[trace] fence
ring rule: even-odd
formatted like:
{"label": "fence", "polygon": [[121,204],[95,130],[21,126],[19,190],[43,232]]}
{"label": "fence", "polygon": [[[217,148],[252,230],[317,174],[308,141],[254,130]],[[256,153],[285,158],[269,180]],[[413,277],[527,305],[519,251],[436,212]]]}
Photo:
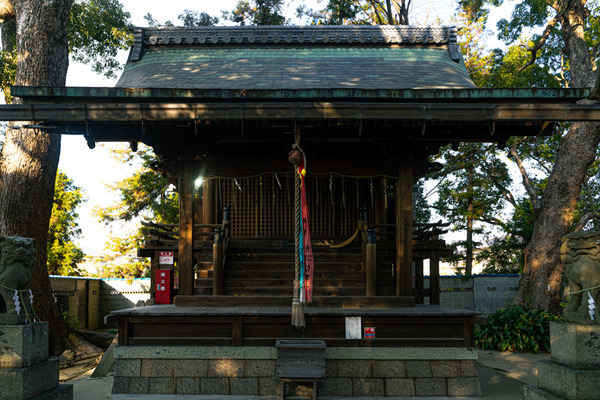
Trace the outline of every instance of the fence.
{"label": "fence", "polygon": [[[91,330],[107,327],[104,323],[104,316],[115,310],[134,307],[141,300],[145,301],[150,298],[150,279],[135,279],[131,281],[123,279],[110,279],[82,278],[51,276],[51,281],[60,311],[69,313],[71,318],[76,317],[82,328]],[[440,306],[476,310],[486,314],[508,305],[515,295],[519,280],[519,275],[478,275],[467,280],[457,276],[444,276],[440,278]],[[429,287],[429,279],[425,278],[425,288]]]}

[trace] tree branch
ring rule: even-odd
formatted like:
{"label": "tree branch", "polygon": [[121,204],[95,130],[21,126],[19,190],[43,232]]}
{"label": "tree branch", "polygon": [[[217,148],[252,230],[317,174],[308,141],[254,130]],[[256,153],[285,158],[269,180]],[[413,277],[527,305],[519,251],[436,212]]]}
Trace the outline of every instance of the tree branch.
{"label": "tree branch", "polygon": [[588,222],[593,219],[600,219],[600,215],[598,214],[592,213],[588,213],[583,216],[582,217],[578,223],[574,226],[573,231],[574,232],[581,231],[579,230],[583,229]]}
{"label": "tree branch", "polygon": [[525,65],[519,69],[519,72],[524,70],[528,67],[534,64],[537,58],[537,52],[546,42],[548,38],[550,33],[558,21],[558,17],[554,17],[553,19],[549,21],[542,35],[536,43],[532,46],[527,45],[523,44],[521,46],[531,53],[531,57],[529,61]]}
{"label": "tree branch", "polygon": [[509,147],[509,153],[517,165],[522,176],[523,184],[530,197],[531,202],[533,207],[536,212],[541,208],[541,203],[537,194],[536,189],[530,180],[519,156],[514,145]]}
{"label": "tree branch", "polygon": [[510,203],[516,208],[518,205],[511,191],[506,188],[502,185],[498,181],[495,176],[491,173],[487,167],[487,163],[485,161],[480,164],[492,182],[501,192],[506,200]]}

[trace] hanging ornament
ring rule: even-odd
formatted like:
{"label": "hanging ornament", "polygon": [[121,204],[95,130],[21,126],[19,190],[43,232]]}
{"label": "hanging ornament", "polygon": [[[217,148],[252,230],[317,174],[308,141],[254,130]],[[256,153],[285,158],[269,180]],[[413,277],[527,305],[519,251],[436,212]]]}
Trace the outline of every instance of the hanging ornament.
{"label": "hanging ornament", "polygon": [[334,204],[333,189],[333,178],[331,173],[330,174],[329,185],[330,195],[331,205],[333,208]]}
{"label": "hanging ornament", "polygon": [[237,187],[241,193],[242,192],[243,192],[242,188],[236,179],[234,179],[234,182]]}
{"label": "hanging ornament", "polygon": [[276,172],[275,174],[275,178],[280,190],[282,189],[282,186],[277,174]]}
{"label": "hanging ornament", "polygon": [[370,190],[371,204],[371,208],[375,207],[374,206],[374,191],[373,180],[374,179],[370,178]]}
{"label": "hanging ornament", "polygon": [[20,315],[20,309],[21,311],[20,304],[19,295],[17,290],[15,290],[14,293],[13,298],[15,309],[17,315]]}

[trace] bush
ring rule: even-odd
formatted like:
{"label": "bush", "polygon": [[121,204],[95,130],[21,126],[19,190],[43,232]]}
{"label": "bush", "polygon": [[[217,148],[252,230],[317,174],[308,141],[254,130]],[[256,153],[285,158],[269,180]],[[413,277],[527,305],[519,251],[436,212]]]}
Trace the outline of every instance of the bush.
{"label": "bush", "polygon": [[526,311],[518,306],[509,306],[488,315],[488,324],[476,327],[475,332],[475,342],[482,349],[486,349],[517,352],[550,352],[549,322],[561,318],[544,310],[530,310]]}

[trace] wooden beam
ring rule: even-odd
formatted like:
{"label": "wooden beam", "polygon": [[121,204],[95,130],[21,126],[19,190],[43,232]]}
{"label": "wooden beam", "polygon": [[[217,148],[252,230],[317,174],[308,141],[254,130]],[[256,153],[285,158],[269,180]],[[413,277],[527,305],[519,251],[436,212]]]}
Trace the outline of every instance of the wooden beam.
{"label": "wooden beam", "polygon": [[180,220],[179,224],[180,230],[180,234],[178,244],[179,286],[179,294],[185,295],[189,295],[193,294],[194,280],[193,272],[194,262],[193,230],[194,224],[194,190],[195,188],[194,161],[179,161],[179,202]]}
{"label": "wooden beam", "polygon": [[401,296],[408,296],[412,295],[412,188],[413,184],[412,167],[412,163],[408,162],[401,162],[399,165],[398,174],[399,178],[396,183],[396,295]]}

